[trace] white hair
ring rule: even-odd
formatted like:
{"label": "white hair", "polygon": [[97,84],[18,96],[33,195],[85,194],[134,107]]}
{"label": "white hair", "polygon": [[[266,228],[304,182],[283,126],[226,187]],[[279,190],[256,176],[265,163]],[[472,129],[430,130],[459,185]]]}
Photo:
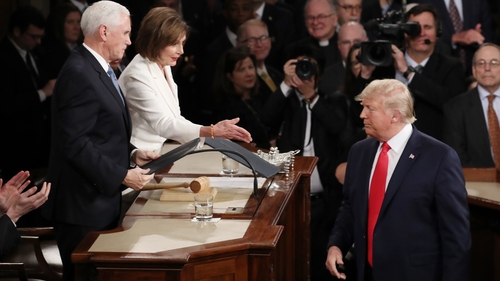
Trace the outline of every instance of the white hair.
{"label": "white hair", "polygon": [[83,33],[85,37],[91,37],[95,35],[101,25],[104,25],[112,29],[118,27],[120,24],[120,15],[130,16],[130,13],[127,8],[115,2],[111,1],[104,0],[96,2],[87,8],[83,14],[81,20],[81,28]]}

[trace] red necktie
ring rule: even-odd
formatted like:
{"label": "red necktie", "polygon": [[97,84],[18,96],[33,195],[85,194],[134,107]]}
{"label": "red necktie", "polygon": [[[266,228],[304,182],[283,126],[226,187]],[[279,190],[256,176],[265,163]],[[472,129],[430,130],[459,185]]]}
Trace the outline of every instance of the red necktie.
{"label": "red necktie", "polygon": [[373,174],[371,183],[370,188],[368,206],[368,233],[367,256],[368,261],[373,268],[373,261],[372,263],[373,253],[373,234],[375,226],[377,221],[384,197],[385,193],[386,182],[388,165],[388,157],[387,152],[390,148],[390,147],[385,141],[382,145],[382,150],[378,158],[375,169]]}
{"label": "red necktie", "polygon": [[489,95],[488,98],[489,102],[488,109],[488,128],[489,132],[490,142],[492,148],[494,159],[496,169],[500,171],[500,128],[498,119],[495,111],[493,107],[493,101],[496,96],[494,95]]}

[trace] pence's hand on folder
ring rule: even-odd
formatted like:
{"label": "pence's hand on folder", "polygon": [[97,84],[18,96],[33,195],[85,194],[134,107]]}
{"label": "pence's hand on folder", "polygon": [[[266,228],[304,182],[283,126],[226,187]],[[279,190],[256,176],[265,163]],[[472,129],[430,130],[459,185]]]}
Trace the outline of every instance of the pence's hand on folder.
{"label": "pence's hand on folder", "polygon": [[154,176],[154,174],[148,175],[149,169],[142,169],[138,167],[136,167],[136,168],[128,170],[125,178],[122,183],[128,187],[129,187],[137,191],[141,190],[143,186],[151,180]]}

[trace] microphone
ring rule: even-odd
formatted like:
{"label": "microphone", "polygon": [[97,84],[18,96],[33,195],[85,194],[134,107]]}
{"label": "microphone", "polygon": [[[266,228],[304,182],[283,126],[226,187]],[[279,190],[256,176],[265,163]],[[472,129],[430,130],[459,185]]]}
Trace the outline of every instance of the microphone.
{"label": "microphone", "polygon": [[432,43],[429,39],[425,39],[424,42],[424,44],[429,45]]}
{"label": "microphone", "polygon": [[195,150],[190,152],[185,155],[187,155],[205,152],[211,152],[216,151],[228,153],[236,155],[240,157],[247,163],[249,167],[252,171],[254,179],[253,194],[254,197],[258,197],[258,191],[257,176],[255,168],[253,166],[247,158],[242,154],[236,151],[228,149],[214,148],[212,149],[205,149]]}

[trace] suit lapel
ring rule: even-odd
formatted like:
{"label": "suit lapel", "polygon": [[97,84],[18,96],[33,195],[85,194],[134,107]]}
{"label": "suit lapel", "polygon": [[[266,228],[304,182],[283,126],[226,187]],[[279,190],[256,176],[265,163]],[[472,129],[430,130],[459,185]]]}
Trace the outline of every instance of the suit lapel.
{"label": "suit lapel", "polygon": [[178,103],[177,97],[174,93],[177,91],[177,87],[171,76],[171,72],[167,73],[167,77],[170,76],[170,78],[166,78],[163,74],[162,70],[159,67],[155,62],[148,61],[148,66],[149,70],[152,75],[155,82],[157,88],[156,95],[161,97],[167,106],[174,115],[178,117],[180,115],[180,111],[178,106],[176,106]]}
{"label": "suit lapel", "polygon": [[358,196],[362,199],[357,201],[361,204],[355,207],[361,220],[360,221],[362,229],[366,232],[367,223],[368,205],[370,181],[370,177],[373,164],[375,160],[375,156],[379,147],[379,142],[374,139],[370,139],[370,144],[366,151],[367,160],[363,160],[361,166],[359,170],[365,172],[362,174],[360,174],[361,179],[360,186],[362,189]]}
{"label": "suit lapel", "polygon": [[108,90],[109,94],[111,94],[120,107],[122,111],[122,115],[127,129],[127,134],[130,135],[131,133],[131,123],[128,108],[124,103],[125,99],[124,97],[123,102],[113,83],[107,73],[102,67],[95,57],[82,45],[77,50],[81,55],[87,59],[94,69],[99,75],[99,78],[104,85]]}
{"label": "suit lapel", "polygon": [[436,72],[436,68],[438,67],[439,63],[439,57],[438,57],[436,52],[433,52],[430,57],[422,71],[422,74],[426,77],[434,77],[434,76]]}
{"label": "suit lapel", "polygon": [[415,127],[413,127],[413,131],[402,153],[393,173],[388,185],[381,209],[379,219],[383,214],[387,208],[391,201],[394,196],[400,187],[403,181],[413,165],[418,158],[421,151],[421,140],[420,142],[421,133],[417,131]]}
{"label": "suit lapel", "polygon": [[491,148],[488,129],[487,126],[478,90],[475,88],[471,96],[470,94],[466,111],[466,116],[476,116],[479,118],[466,118],[465,120],[467,124],[466,128],[470,129],[470,135],[476,136],[474,146],[478,147],[477,151],[479,151],[482,153],[477,158],[484,159],[492,159],[491,154]]}

